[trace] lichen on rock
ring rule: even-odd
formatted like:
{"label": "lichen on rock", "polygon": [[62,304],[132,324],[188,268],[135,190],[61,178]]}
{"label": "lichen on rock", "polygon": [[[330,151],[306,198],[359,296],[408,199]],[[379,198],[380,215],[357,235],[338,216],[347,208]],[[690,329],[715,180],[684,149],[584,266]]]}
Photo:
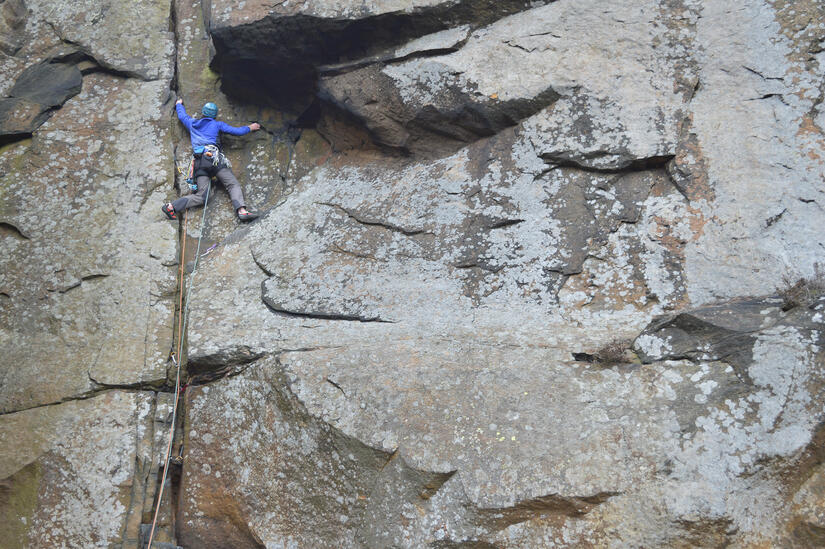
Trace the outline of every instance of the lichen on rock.
{"label": "lichen on rock", "polygon": [[[2,538],[14,546],[136,546],[147,541],[169,432],[174,433],[173,462],[160,506],[156,542],[185,547],[814,547],[825,539],[822,512],[823,298],[789,309],[773,294],[786,271],[808,278],[822,261],[823,5],[814,1],[653,0],[631,1],[420,0],[415,2],[162,0],[138,3],[7,0],[0,3],[0,406]],[[190,211],[184,229],[166,221],[157,207],[186,187],[176,168],[189,162],[189,138],[171,111],[177,97],[195,114],[207,100],[218,104],[221,119],[236,126],[258,121],[263,131],[222,141],[248,200],[263,215],[241,227],[224,191],[215,183],[205,212]],[[179,422],[171,424],[175,365],[168,358],[182,296],[187,296]],[[621,342],[613,360],[604,357],[610,342]]]}

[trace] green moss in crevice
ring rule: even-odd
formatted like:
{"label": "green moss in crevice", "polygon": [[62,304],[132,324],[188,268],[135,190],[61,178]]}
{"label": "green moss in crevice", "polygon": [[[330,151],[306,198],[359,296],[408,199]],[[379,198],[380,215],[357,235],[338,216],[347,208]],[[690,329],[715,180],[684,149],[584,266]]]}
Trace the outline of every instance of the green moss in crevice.
{"label": "green moss in crevice", "polygon": [[5,549],[24,549],[29,547],[28,534],[31,527],[33,516],[37,506],[39,489],[42,477],[42,468],[38,462],[33,462],[9,477],[0,481],[0,538]]}

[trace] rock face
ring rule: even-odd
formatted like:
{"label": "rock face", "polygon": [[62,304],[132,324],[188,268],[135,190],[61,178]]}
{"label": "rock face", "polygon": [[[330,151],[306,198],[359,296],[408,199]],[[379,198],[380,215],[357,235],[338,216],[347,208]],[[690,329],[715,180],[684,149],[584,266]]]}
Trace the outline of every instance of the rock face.
{"label": "rock face", "polygon": [[177,95],[192,113],[211,100],[231,125],[260,121],[264,131],[223,141],[248,200],[264,214],[253,225],[239,226],[219,185],[185,224],[189,293],[184,398],[175,452],[183,456],[164,493],[157,541],[187,547],[812,547],[825,543],[823,296],[788,310],[774,294],[786,274],[815,278],[823,261],[825,9],[820,1],[658,0],[294,2],[171,0],[134,3],[0,0],[0,264],[0,408],[2,537],[15,547],[136,546],[146,542],[168,437],[174,373],[166,359],[177,315],[177,234],[159,212],[189,154],[188,137],[170,112]]}
{"label": "rock face", "polygon": [[[66,3],[8,0],[0,4],[0,83],[0,111],[12,104],[12,118],[0,114],[0,349],[0,405],[2,544],[9,547],[136,547],[155,496],[165,427],[170,410],[168,390],[166,357],[171,344],[175,301],[176,230],[159,218],[157,204],[170,194],[173,177],[171,124],[169,120],[174,42],[168,30],[169,2],[118,3]],[[7,123],[23,110],[29,118],[10,130]],[[125,21],[141,21],[149,26],[126,28]],[[166,25],[162,33],[150,28],[151,20]],[[164,520],[166,541],[170,540],[168,508]],[[123,38],[140,35],[140,43]]]}

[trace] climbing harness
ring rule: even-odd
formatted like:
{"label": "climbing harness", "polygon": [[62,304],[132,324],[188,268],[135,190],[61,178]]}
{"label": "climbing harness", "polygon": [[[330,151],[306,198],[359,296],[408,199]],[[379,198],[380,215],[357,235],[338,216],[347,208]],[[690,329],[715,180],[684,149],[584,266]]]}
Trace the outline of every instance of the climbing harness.
{"label": "climbing harness", "polygon": [[215,145],[206,145],[202,154],[206,158],[212,161],[212,165],[218,168],[231,168],[232,166],[231,162],[219,148]]}
{"label": "climbing harness", "polygon": [[175,394],[169,438],[158,496],[148,542],[147,549],[151,549],[169,466],[171,462],[182,462],[182,447],[178,457],[174,459],[171,457],[179,400],[181,395],[189,384],[181,386],[180,380],[183,339],[188,319],[188,305],[194,276],[197,270],[206,212],[211,186],[210,181],[206,191],[197,247],[193,267],[186,289],[186,299],[183,298],[184,274],[187,227],[188,216],[184,210],[184,222],[182,236],[179,279],[181,287],[179,291],[177,345],[177,354],[174,350],[175,341],[173,337],[173,347],[170,351],[169,359],[174,365],[176,370],[175,385]]}

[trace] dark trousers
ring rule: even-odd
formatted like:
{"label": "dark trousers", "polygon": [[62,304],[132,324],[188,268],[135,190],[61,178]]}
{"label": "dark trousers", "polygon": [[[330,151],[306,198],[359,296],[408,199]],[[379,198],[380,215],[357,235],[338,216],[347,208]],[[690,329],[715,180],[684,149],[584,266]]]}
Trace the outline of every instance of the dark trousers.
{"label": "dark trousers", "polygon": [[[187,209],[203,205],[210,179],[208,175],[199,175],[196,179],[198,189],[196,193],[186,195],[179,198],[172,202],[173,207],[176,212],[181,212]],[[245,203],[240,184],[232,172],[230,168],[220,168],[215,175],[225,188],[229,194],[233,207],[237,211],[240,207],[245,207]]]}

